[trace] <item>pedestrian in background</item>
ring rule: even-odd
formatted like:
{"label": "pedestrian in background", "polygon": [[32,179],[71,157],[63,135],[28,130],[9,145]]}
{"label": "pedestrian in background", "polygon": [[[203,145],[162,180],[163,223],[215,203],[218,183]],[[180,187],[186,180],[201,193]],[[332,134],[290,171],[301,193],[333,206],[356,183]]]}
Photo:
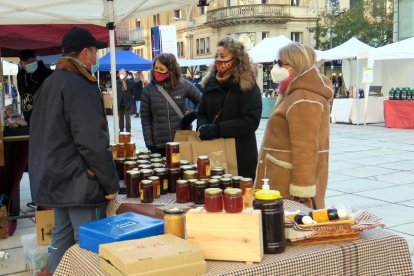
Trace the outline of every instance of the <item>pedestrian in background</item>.
{"label": "pedestrian in background", "polygon": [[62,41],[63,57],[58,61],[55,72],[46,80],[35,96],[35,104],[31,119],[29,147],[29,173],[32,199],[39,205],[54,208],[54,229],[52,235],[51,255],[49,261],[49,271],[53,273],[67,249],[77,242],[79,225],[97,219],[104,218],[108,200],[115,199],[119,188],[119,182],[112,156],[109,141],[108,125],[100,92],[96,79],[93,75],[97,69],[97,49],[106,47],[106,43],[97,41],[88,30],[80,28],[73,28],[63,36]]}
{"label": "pedestrian in background", "polygon": [[143,79],[142,74],[141,72],[138,72],[134,73],[134,78],[135,88],[133,100],[136,110],[135,118],[137,118],[140,116],[139,112],[140,110],[140,106],[143,89]]}
{"label": "pedestrian in background", "polygon": [[[315,66],[315,55],[312,50],[298,43],[292,43],[280,49],[279,58],[271,72],[273,81],[280,82],[279,89],[279,96],[276,106],[267,123],[260,152],[257,173],[257,179],[269,178],[271,189],[279,190],[284,199],[292,199],[306,204],[315,209],[325,207],[324,201],[328,178],[330,109],[328,104],[333,95],[332,83],[324,76],[320,74]],[[261,183],[255,187],[261,188]]]}
{"label": "pedestrian in background", "polygon": [[147,148],[153,152],[165,155],[165,144],[174,140],[174,137],[177,130],[185,129],[189,129],[196,116],[194,112],[186,114],[186,99],[190,99],[196,105],[200,102],[201,94],[199,90],[190,82],[182,77],[180,67],[174,55],[168,53],[164,53],[155,57],[153,63],[153,67],[151,71],[151,81],[143,90],[141,106],[141,121],[145,143]]}
{"label": "pedestrian in background", "polygon": [[198,109],[198,128],[201,140],[209,140],[219,138],[235,138],[237,159],[238,173],[240,176],[255,178],[255,172],[258,156],[255,132],[259,126],[262,110],[262,104],[261,93],[256,81],[256,73],[243,44],[235,40],[228,35],[218,42],[215,60],[215,65],[211,67],[209,72],[203,79],[201,83],[203,87],[203,96]]}
{"label": "pedestrian in background", "polygon": [[119,124],[120,132],[126,131],[127,132],[131,132],[131,114],[133,109],[133,105],[134,89],[135,83],[131,80],[127,78],[127,73],[125,69],[119,69],[119,78],[117,81],[117,94],[118,106]]}

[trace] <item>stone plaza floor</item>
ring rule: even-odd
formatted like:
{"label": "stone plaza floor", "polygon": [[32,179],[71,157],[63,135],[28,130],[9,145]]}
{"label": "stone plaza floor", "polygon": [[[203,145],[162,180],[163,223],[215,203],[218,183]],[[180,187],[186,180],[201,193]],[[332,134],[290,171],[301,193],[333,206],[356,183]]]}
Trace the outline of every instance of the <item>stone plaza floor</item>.
{"label": "stone plaza floor", "polygon": [[[387,230],[405,238],[409,245],[412,261],[414,261],[414,130],[388,129],[381,125],[360,126],[344,124],[332,124],[331,129],[331,143],[327,200],[327,205],[340,204],[353,208],[367,210],[383,218]],[[14,235],[4,240],[0,240],[0,250],[10,253],[10,259],[0,262],[0,275],[31,275],[25,265],[21,240],[21,236],[35,232],[34,218],[18,219],[18,226]],[[25,206],[31,200],[28,176],[25,172],[20,187],[22,214],[33,210]],[[140,118],[132,118],[132,133],[134,142],[141,148],[145,147],[142,136]],[[257,133],[258,145],[261,143],[267,120],[263,118]],[[113,121],[112,116],[108,116],[111,132],[113,132]]]}

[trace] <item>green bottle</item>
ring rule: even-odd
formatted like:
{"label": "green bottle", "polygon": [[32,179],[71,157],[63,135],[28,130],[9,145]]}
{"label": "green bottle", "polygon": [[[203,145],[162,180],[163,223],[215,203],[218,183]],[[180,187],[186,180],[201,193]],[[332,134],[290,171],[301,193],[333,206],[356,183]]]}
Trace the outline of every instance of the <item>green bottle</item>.
{"label": "green bottle", "polygon": [[393,100],[394,99],[394,95],[395,91],[394,87],[392,87],[389,92],[389,100]]}

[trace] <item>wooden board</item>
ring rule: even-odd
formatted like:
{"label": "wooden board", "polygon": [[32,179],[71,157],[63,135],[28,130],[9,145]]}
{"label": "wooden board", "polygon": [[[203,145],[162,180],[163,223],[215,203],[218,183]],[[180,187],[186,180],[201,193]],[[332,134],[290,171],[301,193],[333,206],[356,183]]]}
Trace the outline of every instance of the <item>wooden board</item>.
{"label": "wooden board", "polygon": [[197,245],[203,249],[204,253],[205,259],[216,260],[255,262],[261,262],[263,255],[263,248],[262,227],[261,214],[260,210],[254,210],[249,208],[240,213],[234,213],[234,214],[222,212],[218,213],[210,213],[200,206],[199,208],[189,210],[186,215],[186,234],[187,240]]}

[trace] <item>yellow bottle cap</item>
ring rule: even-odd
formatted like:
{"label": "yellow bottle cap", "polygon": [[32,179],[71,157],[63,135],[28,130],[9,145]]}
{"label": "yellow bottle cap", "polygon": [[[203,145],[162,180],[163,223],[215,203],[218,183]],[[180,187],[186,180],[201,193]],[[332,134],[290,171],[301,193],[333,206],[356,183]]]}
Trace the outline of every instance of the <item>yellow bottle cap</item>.
{"label": "yellow bottle cap", "polygon": [[273,190],[259,190],[255,192],[255,198],[259,200],[275,200],[280,199],[282,198],[279,191]]}

